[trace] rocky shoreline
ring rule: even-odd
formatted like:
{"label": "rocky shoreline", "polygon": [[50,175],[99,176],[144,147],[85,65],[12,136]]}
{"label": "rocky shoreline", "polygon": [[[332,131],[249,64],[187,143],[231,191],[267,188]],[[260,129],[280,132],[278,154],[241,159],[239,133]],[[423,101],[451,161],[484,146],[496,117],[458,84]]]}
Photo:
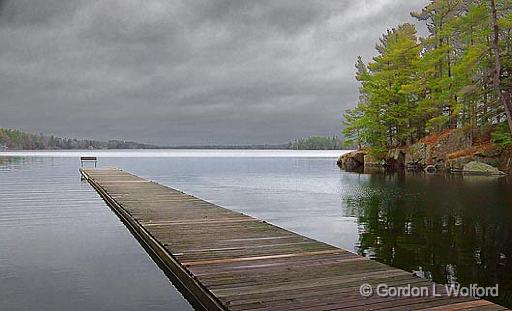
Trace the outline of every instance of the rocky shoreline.
{"label": "rocky shoreline", "polygon": [[512,172],[512,148],[505,149],[490,143],[490,133],[485,133],[475,130],[452,129],[435,135],[428,136],[417,143],[406,147],[390,149],[384,156],[376,157],[364,150],[356,150],[343,155],[338,160],[338,165],[343,169],[349,171],[363,172],[408,170],[413,171],[444,172],[489,175],[504,175]]}

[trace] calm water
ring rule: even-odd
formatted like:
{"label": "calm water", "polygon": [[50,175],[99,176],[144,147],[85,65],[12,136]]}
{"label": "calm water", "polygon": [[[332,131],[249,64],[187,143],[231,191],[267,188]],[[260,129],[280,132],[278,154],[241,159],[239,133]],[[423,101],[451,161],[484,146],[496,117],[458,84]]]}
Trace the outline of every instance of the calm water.
{"label": "calm water", "polygon": [[[342,172],[336,167],[335,158],[339,152],[211,151],[182,151],[107,152],[100,155],[100,165],[120,167],[141,176],[179,189],[228,208],[246,213],[294,231],[441,282],[477,283],[483,286],[499,283],[501,296],[498,302],[512,307],[512,182],[506,178],[495,178],[398,174],[392,175],[364,175]],[[77,170],[79,153],[58,153],[17,154],[25,157],[0,158],[0,299],[3,310],[191,310],[190,306],[118,219],[88,185],[80,180]]]}

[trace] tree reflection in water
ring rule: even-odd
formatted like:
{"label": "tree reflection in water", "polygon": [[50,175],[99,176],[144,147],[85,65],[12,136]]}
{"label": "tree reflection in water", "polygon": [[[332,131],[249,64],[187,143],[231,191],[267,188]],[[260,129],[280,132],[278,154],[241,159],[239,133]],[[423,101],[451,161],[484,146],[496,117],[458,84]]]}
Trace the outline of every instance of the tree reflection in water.
{"label": "tree reflection in water", "polygon": [[438,175],[428,176],[421,174],[376,174],[370,176],[361,186],[361,191],[347,197],[345,202],[349,212],[358,218],[359,226],[359,244],[356,248],[358,253],[389,265],[411,271],[440,283],[458,282],[462,285],[477,284],[481,286],[492,286],[499,284],[500,297],[494,301],[512,308],[512,179],[475,176]]}

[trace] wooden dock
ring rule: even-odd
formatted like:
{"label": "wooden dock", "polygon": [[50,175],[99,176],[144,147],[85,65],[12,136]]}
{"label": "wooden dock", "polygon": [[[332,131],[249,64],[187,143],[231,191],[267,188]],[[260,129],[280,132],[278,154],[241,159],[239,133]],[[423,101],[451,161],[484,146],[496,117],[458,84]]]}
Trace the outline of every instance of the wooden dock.
{"label": "wooden dock", "polygon": [[[448,297],[444,287],[414,276],[410,273],[362,257],[345,250],[302,236],[246,215],[223,208],[195,197],[117,169],[80,169],[82,175],[99,193],[164,269],[174,277],[186,291],[185,295],[200,308],[207,310],[436,310],[505,310],[505,308],[486,301],[467,298]],[[360,286],[367,283],[375,287],[379,284],[400,287],[411,286],[415,287],[434,286],[442,297],[363,297],[360,293]]]}

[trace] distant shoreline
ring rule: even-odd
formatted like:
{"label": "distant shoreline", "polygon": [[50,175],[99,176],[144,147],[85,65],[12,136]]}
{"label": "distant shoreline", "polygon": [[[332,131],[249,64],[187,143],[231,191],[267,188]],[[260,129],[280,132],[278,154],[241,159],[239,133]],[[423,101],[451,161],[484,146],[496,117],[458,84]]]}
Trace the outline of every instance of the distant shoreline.
{"label": "distant shoreline", "polygon": [[338,137],[334,136],[313,136],[297,139],[288,143],[278,144],[227,145],[190,145],[168,146],[155,145],[122,140],[112,140],[104,141],[84,139],[77,139],[65,138],[40,134],[38,135],[12,129],[6,129],[0,128],[0,151],[29,151],[33,150],[54,151],[77,150],[342,150],[344,145]]}
{"label": "distant shoreline", "polygon": [[160,146],[141,148],[99,148],[85,149],[81,148],[61,149],[20,149],[0,148],[0,153],[5,152],[22,152],[26,151],[28,152],[51,151],[59,152],[60,151],[64,152],[69,151],[113,151],[120,150],[118,151],[137,150],[277,150],[294,151],[292,150],[301,151],[341,151],[354,150],[353,148],[333,149],[296,149],[284,147],[280,145],[272,146],[274,145],[262,146],[254,145],[256,146],[164,146],[160,147]]}
{"label": "distant shoreline", "polygon": [[204,158],[207,157],[234,157],[273,158],[280,157],[284,158],[288,157],[295,158],[337,158],[341,155],[351,151],[347,150],[288,150],[278,149],[274,150],[266,149],[267,150],[259,149],[246,150],[238,149],[155,149],[151,150],[145,149],[127,149],[125,150],[31,150],[9,151],[0,151],[0,157],[56,157],[77,158],[88,155],[95,156],[99,158],[115,158],[122,157],[139,158],[156,157],[167,158],[190,157]]}

